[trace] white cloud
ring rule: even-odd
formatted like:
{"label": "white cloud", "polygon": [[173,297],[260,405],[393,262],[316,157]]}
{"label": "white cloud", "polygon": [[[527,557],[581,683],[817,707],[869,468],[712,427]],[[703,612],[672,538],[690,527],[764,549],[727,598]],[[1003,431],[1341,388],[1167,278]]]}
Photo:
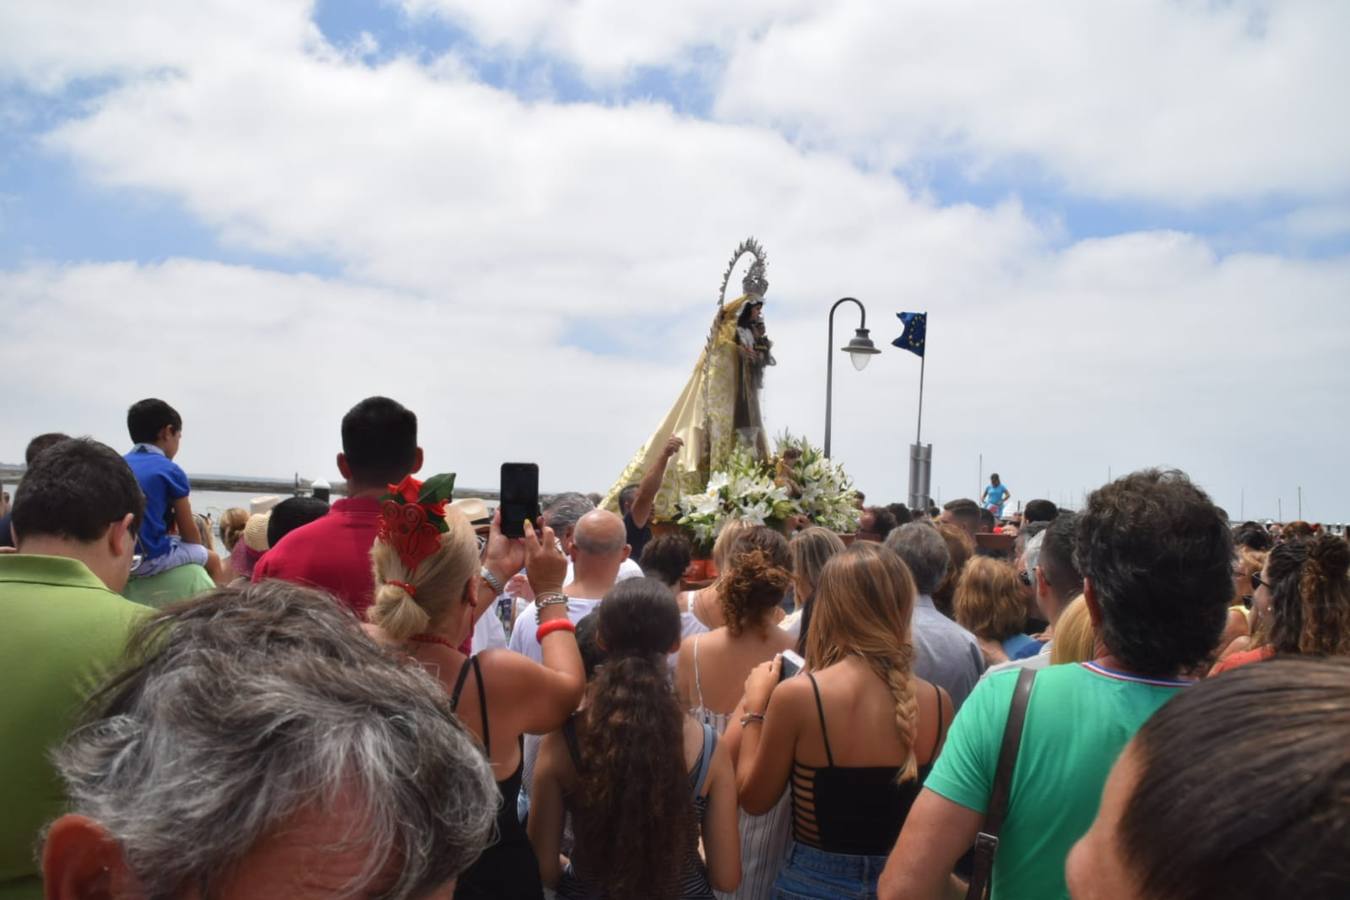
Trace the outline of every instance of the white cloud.
{"label": "white cloud", "polygon": [[519,56],[542,53],[569,62],[596,84],[611,85],[623,81],[641,67],[693,68],[689,52],[704,49],[720,52],[733,43],[775,22],[794,21],[820,5],[812,0],[741,0],[732,4],[715,0],[685,0],[679,3],[630,3],[619,0],[577,0],[563,4],[549,0],[510,0],[485,4],[471,0],[402,0],[401,7],[413,17],[440,16],[464,28],[489,48]]}
{"label": "white cloud", "polygon": [[[1301,480],[1309,497],[1339,498],[1340,473],[1331,459],[1302,449],[1344,444],[1345,426],[1331,411],[1347,389],[1350,262],[1217,254],[1198,237],[1159,231],[1069,244],[1056,225],[1033,221],[1014,198],[991,209],[940,205],[880,171],[859,168],[842,155],[787,140],[739,108],[744,124],[695,121],[654,103],[615,107],[526,101],[472,80],[463,67],[399,59],[369,67],[322,43],[298,5],[253,10],[265,39],[255,44],[229,11],[204,10],[191,22],[109,24],[78,54],[46,36],[47,14],[22,17],[31,50],[18,67],[34,85],[103,72],[127,79],[45,138],[95,184],[170,197],[232,244],[283,256],[324,255],[341,271],[329,280],[201,261],[39,266],[0,274],[0,315],[20,388],[0,444],[0,459],[17,459],[26,435],[59,427],[120,441],[127,402],[159,393],[182,408],[190,429],[183,462],[193,471],[330,474],[339,415],[360,396],[389,392],[419,411],[431,467],[459,470],[464,484],[490,485],[503,458],[538,459],[547,488],[604,488],[667,409],[701,346],[726,252],[748,232],[763,239],[771,256],[768,318],[780,365],[769,374],[765,405],[771,428],[822,434],[824,312],[841,293],[862,298],[879,345],[898,333],[897,310],[931,312],[925,437],[936,444],[935,484],[949,497],[974,491],[980,451],[1022,498],[1099,483],[1106,471],[1168,461],[1190,468],[1230,507],[1246,485],[1250,512]],[[874,500],[902,495],[919,360],[891,349],[862,374],[836,367],[835,448]],[[782,104],[815,102],[833,83],[798,48],[784,44]],[[883,98],[866,95],[824,117],[832,142],[866,141],[856,126]],[[753,54],[799,26],[750,27],[735,52]],[[1068,131],[1066,157],[1089,159],[1110,137]],[[690,45],[678,29],[656,56],[684,53]],[[852,47],[847,30],[816,32],[817,40]],[[1274,191],[1287,185],[1264,169],[1252,183]],[[955,117],[993,128],[978,112],[956,104]],[[167,46],[161,26],[182,34],[189,51]],[[858,66],[879,65],[865,42],[857,46]],[[844,309],[835,338],[841,344],[855,324]],[[564,337],[609,351],[601,355],[565,345]],[[1024,85],[1033,97],[1055,93],[1033,79]]]}
{"label": "white cloud", "polygon": [[725,120],[772,126],[806,145],[837,148],[881,167],[951,164],[973,178],[996,172],[1031,173],[1086,196],[1139,198],[1169,206],[1284,195],[1309,196],[1350,189],[1350,119],[1342,113],[1350,66],[1341,41],[1350,30],[1350,7],[1335,0],[1081,3],[1056,0],[1023,3],[838,0],[778,4],[700,3],[633,6],[605,0],[560,4],[530,0],[475,3],[458,0],[404,0],[412,12],[439,11],[492,47],[521,55],[542,53],[567,61],[598,85],[612,83],[640,66],[685,67],[692,48],[713,48],[724,66],[714,85],[716,115]]}
{"label": "white cloud", "polygon": [[39,3],[9,3],[0,5],[0,84],[11,78],[40,91],[57,91],[76,79],[132,77],[165,69],[212,65],[241,55],[286,52],[300,43],[319,46],[323,40],[310,18],[313,0],[269,0],[265,3],[245,3],[217,0],[85,3],[78,0],[45,0]]}

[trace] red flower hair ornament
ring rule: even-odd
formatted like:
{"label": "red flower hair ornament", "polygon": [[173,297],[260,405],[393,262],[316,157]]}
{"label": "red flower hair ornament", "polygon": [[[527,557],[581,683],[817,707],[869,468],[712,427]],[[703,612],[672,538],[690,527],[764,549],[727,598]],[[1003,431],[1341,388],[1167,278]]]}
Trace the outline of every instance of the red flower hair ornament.
{"label": "red flower hair ornament", "polygon": [[454,472],[436,475],[421,483],[410,475],[396,485],[388,485],[389,492],[381,498],[381,516],[377,539],[393,545],[410,577],[422,562],[437,551],[440,545],[440,536],[449,530],[445,519],[447,502],[452,495],[455,478]]}

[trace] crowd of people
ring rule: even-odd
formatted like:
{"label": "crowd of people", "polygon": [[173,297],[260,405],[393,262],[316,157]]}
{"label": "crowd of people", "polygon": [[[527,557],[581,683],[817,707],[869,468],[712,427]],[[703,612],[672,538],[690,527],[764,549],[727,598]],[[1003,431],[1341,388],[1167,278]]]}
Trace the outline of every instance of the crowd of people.
{"label": "crowd of people", "polygon": [[1099,487],[1076,512],[1037,499],[1008,514],[1006,484],[932,510],[867,505],[854,536],[796,521],[782,528],[731,520],[717,534],[710,582],[686,582],[693,548],[677,531],[649,521],[673,441],[611,511],[581,492],[555,495],[515,539],[479,500],[451,500],[451,476],[416,477],[425,463],[412,411],[375,396],[355,404],[340,424],[343,499],[291,499],[262,514],[229,510],[213,528],[192,510],[190,480],[177,463],[183,420],[167,402],[146,399],[130,407],[125,455],[89,438],[35,437],[3,531],[14,545],[0,555],[0,657],[8,666],[0,740],[0,898],[335,897],[667,898],[962,897],[1166,900],[1218,897],[1350,897],[1350,544],[1313,524],[1235,524],[1180,471],[1141,470]]}

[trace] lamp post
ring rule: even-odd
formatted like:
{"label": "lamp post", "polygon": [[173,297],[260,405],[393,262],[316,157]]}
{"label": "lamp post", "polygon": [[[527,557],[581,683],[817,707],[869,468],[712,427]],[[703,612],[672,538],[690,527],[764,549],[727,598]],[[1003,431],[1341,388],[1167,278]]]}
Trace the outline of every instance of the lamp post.
{"label": "lamp post", "polygon": [[829,317],[827,349],[827,389],[824,446],[824,454],[828,459],[831,449],[832,387],[832,375],[834,344],[833,331],[834,315],[839,306],[847,302],[855,303],[860,311],[860,325],[855,331],[855,335],[841,351],[848,353],[855,370],[860,371],[865,368],[872,356],[880,353],[869,337],[869,330],[865,327],[866,317],[865,307],[856,298],[844,297],[835,302],[830,310]]}

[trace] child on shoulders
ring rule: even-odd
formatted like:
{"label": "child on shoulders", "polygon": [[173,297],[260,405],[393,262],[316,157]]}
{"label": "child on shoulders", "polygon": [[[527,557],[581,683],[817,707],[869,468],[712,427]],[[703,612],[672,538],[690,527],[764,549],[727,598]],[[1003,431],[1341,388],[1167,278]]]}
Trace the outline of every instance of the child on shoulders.
{"label": "child on shoulders", "polygon": [[[219,556],[205,547],[191,508],[189,479],[182,468],[173,461],[181,444],[182,422],[180,415],[167,402],[152,398],[137,402],[128,411],[128,430],[135,445],[125,458],[136,477],[146,498],[146,510],[139,533],[140,563],[131,571],[134,577],[147,577],[184,565],[195,564],[203,566],[218,584],[222,578],[222,566]],[[178,533],[170,533],[172,524]]]}

